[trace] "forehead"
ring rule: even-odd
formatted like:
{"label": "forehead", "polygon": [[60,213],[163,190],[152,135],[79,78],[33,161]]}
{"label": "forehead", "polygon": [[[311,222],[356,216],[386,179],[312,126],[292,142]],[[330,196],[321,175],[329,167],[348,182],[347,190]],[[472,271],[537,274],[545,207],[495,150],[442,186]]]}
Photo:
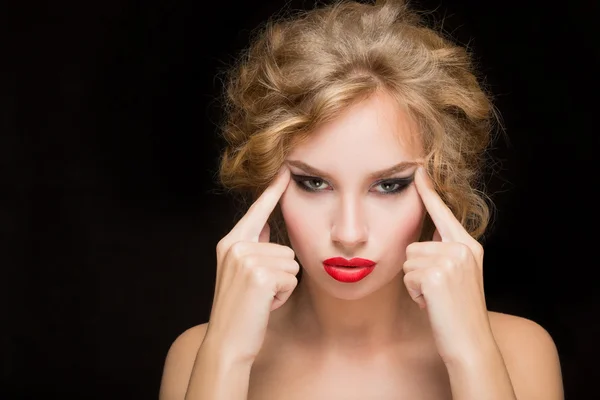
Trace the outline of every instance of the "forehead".
{"label": "forehead", "polygon": [[402,161],[410,161],[421,157],[422,149],[420,135],[417,126],[406,110],[401,107],[395,99],[385,93],[381,92],[371,96],[365,100],[351,106],[336,118],[313,131],[307,139],[294,147],[288,157],[292,159],[300,159],[310,163],[318,163],[318,167],[334,169],[338,167],[357,169],[361,166],[370,170],[375,170],[385,168]]}

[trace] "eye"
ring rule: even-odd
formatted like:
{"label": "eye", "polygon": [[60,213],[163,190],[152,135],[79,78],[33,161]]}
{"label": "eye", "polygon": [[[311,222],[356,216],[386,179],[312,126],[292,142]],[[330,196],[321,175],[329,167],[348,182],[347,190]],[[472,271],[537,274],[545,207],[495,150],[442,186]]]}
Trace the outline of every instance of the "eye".
{"label": "eye", "polygon": [[374,190],[381,194],[393,194],[402,192],[412,181],[412,177],[407,178],[399,178],[383,181],[378,183],[373,187],[378,188]]}
{"label": "eye", "polygon": [[309,179],[301,182],[305,185],[305,186],[312,190],[323,190],[323,188],[327,186],[327,183],[321,179],[316,178],[314,179]]}
{"label": "eye", "polygon": [[323,191],[329,189],[329,184],[322,179],[315,177],[296,175],[291,176],[301,189],[312,192]]}
{"label": "eye", "polygon": [[377,186],[383,189],[379,192],[386,193],[397,191],[400,186],[398,183],[385,182],[377,185]]}

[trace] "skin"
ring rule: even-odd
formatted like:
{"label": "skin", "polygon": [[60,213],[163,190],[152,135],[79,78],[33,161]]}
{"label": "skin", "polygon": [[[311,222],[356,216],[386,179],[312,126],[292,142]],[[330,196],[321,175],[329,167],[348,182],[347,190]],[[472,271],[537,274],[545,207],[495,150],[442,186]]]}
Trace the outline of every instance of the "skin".
{"label": "skin", "polygon": [[[405,113],[387,96],[379,95],[353,106],[339,118],[321,127],[305,142],[295,148],[288,156],[287,163],[292,175],[314,175],[301,166],[300,161],[321,171],[328,177],[316,176],[317,180],[299,183],[293,180],[281,199],[280,204],[292,246],[303,269],[303,276],[287,307],[293,309],[289,314],[289,326],[302,328],[304,339],[324,349],[342,354],[361,348],[367,355],[383,343],[414,340],[427,327],[418,306],[411,298],[403,282],[402,270],[407,246],[419,238],[425,213],[425,208],[414,184],[409,184],[399,192],[386,194],[398,186],[381,184],[381,180],[369,177],[373,172],[383,170],[402,162],[412,163],[406,170],[389,175],[385,179],[414,177],[422,151],[415,126]],[[360,282],[352,284],[337,282],[324,271],[321,261],[334,256],[367,258],[378,263],[373,272]],[[319,192],[306,192],[301,185],[318,188]]]}
{"label": "skin", "polygon": [[[293,282],[280,283],[269,318],[264,344],[250,368],[228,365],[221,377],[207,376],[217,362],[224,362],[222,347],[209,345],[206,323],[190,329],[177,338],[166,357],[160,399],[212,398],[192,395],[188,387],[220,386],[222,390],[237,390],[227,398],[280,398],[365,398],[371,394],[381,399],[410,398],[434,399],[563,400],[562,380],[557,350],[549,334],[542,327],[527,319],[487,311],[483,289],[483,248],[469,236],[437,194],[426,174],[417,167],[422,155],[415,126],[391,98],[380,93],[356,105],[320,129],[290,153],[280,176],[228,236],[241,232],[259,242],[268,239],[268,224],[260,232],[273,208],[279,201],[295,255],[304,269],[303,280],[293,289]],[[336,256],[369,258],[378,263],[374,271],[361,282],[350,284],[337,282],[323,271],[322,260]],[[394,187],[369,177],[372,173],[403,161],[417,163],[389,177],[415,177],[399,194],[380,194]],[[303,192],[300,182],[281,178],[290,174],[312,175],[298,161],[320,169],[324,174],[308,184],[319,192]],[[236,323],[245,317],[247,300],[220,302],[231,310],[214,313]],[[432,241],[417,242],[426,211],[437,228]],[[243,337],[227,341],[227,349],[244,341],[247,331]],[[203,347],[206,357],[195,357]],[[243,290],[228,291],[237,297]]]}

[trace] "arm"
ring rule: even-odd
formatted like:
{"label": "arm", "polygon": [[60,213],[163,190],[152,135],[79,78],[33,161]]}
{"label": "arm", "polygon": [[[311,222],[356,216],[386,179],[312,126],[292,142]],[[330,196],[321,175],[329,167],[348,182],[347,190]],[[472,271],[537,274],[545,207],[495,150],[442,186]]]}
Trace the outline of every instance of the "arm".
{"label": "arm", "polygon": [[503,314],[498,314],[492,321],[493,336],[483,338],[477,353],[473,356],[447,365],[454,400],[486,399],[493,400],[563,400],[564,398],[559,358],[556,347],[551,337],[541,326],[530,320]]}
{"label": "arm", "polygon": [[[472,357],[454,361],[446,365],[448,371],[452,393],[453,400],[473,400],[477,399],[496,400],[517,400],[511,379],[501,354],[491,335],[489,338],[485,338],[478,350]],[[524,397],[523,400],[529,400]]]}
{"label": "arm", "polygon": [[238,360],[227,356],[219,342],[206,336],[207,324],[202,324],[186,331],[175,340],[168,353],[165,363],[159,396],[159,400],[215,400],[220,399],[243,400],[247,399],[250,372],[252,363]]}
{"label": "arm", "polygon": [[252,363],[235,359],[232,357],[228,357],[220,343],[216,341],[205,340],[198,351],[191,375],[186,395],[184,400],[218,400],[222,399],[241,400],[247,400],[250,374]]}

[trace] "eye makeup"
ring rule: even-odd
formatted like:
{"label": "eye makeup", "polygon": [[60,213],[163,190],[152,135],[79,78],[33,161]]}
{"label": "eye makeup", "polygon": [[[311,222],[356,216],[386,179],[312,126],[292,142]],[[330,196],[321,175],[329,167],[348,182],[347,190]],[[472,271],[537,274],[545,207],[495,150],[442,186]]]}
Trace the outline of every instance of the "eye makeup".
{"label": "eye makeup", "polygon": [[408,176],[410,177],[394,178],[380,181],[375,183],[374,186],[385,187],[389,187],[381,191],[377,190],[378,193],[385,194],[396,194],[401,192],[413,182],[414,175]]}
{"label": "eye makeup", "polygon": [[[375,189],[374,192],[378,194],[387,195],[399,194],[400,193],[413,182],[414,178],[414,173],[407,177],[392,178],[379,180],[372,185],[371,188],[375,188],[380,187],[382,190]],[[300,175],[291,173],[291,176],[299,188],[307,192],[315,193],[332,190],[332,185],[323,179],[315,176]]]}

